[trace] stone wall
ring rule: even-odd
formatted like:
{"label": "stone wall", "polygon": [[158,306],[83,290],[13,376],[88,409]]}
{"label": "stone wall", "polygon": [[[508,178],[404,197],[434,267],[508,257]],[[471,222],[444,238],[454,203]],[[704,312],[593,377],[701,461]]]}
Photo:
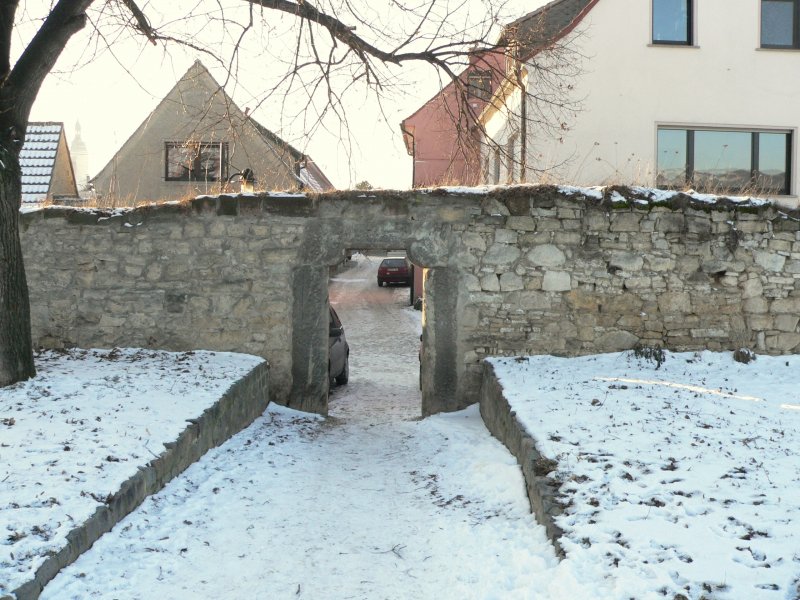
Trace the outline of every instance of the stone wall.
{"label": "stone wall", "polygon": [[132,345],[179,350],[198,348],[248,352],[266,357],[271,365],[273,400],[303,409],[327,412],[327,290],[329,270],[353,249],[405,248],[414,263],[427,268],[422,370],[422,414],[458,409],[477,401],[485,356],[548,353],[571,355],[628,349],[639,343],[680,350],[752,348],[764,354],[794,353],[800,348],[800,215],[781,213],[774,207],[618,188],[598,190],[519,186],[478,193],[441,190],[410,192],[348,192],[317,196],[201,197],[190,202],[111,213],[52,208],[22,216],[22,236],[31,293],[34,343],[45,345],[113,346]]}
{"label": "stone wall", "polygon": [[768,354],[796,353],[800,347],[800,223],[795,215],[788,215],[772,207],[744,205],[721,199],[711,203],[679,194],[655,203],[647,190],[605,189],[603,198],[586,197],[587,189],[570,196],[543,189],[537,194],[522,195],[511,188],[486,201],[483,212],[462,235],[465,268],[463,283],[466,293],[460,328],[469,381],[479,381],[482,375],[481,358],[491,355],[542,354],[576,355],[629,349],[638,343],[680,350],[749,348]]}
{"label": "stone wall", "polygon": [[50,347],[68,346],[89,347],[135,346],[177,350],[204,349],[245,352],[269,359],[275,386],[287,386],[286,371],[290,367],[291,311],[291,266],[303,219],[273,224],[264,219],[217,218],[216,205],[212,202],[212,218],[206,218],[207,204],[202,200],[191,206],[168,205],[125,213],[110,213],[54,208],[22,216],[22,238],[30,291],[34,344]]}

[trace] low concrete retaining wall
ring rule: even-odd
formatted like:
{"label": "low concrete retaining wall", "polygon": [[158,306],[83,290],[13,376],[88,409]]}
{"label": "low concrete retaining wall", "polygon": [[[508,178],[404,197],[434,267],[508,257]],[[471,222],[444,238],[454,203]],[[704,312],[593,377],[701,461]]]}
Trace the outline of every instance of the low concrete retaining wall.
{"label": "low concrete retaining wall", "polygon": [[521,467],[531,508],[538,522],[545,527],[546,533],[553,544],[558,556],[563,558],[564,554],[558,540],[564,532],[556,525],[554,519],[563,512],[562,506],[558,501],[558,483],[545,476],[551,469],[552,461],[541,455],[536,446],[535,441],[518,420],[503,394],[503,389],[497,378],[492,365],[484,360],[484,372],[480,394],[480,411],[484,422],[492,435],[502,442],[516,458]]}
{"label": "low concrete retaining wall", "polygon": [[86,521],[67,535],[67,545],[46,560],[35,573],[34,578],[13,591],[14,596],[4,596],[1,600],[36,600],[46,584],[54,578],[60,570],[72,563],[98,539],[139,506],[145,498],[159,491],[172,479],[181,473],[210,449],[219,445],[252,423],[266,408],[269,402],[269,365],[265,362],[253,369],[250,373],[230,387],[220,399],[197,419],[191,419],[188,426],[178,437],[176,441],[166,444],[167,449],[122,484],[117,492]]}

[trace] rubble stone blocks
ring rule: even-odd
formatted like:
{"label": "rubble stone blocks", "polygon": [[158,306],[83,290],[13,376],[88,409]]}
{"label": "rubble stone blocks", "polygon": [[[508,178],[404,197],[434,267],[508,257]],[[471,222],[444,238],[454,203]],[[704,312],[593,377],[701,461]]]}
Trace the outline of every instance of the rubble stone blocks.
{"label": "rubble stone blocks", "polygon": [[21,215],[22,238],[30,291],[34,343],[49,346],[107,347],[120,345],[179,350],[202,349],[245,352],[265,357],[270,363],[272,400],[324,414],[327,410],[327,384],[319,374],[327,359],[324,335],[328,272],[353,250],[405,249],[412,262],[433,274],[444,269],[450,273],[424,308],[427,313],[422,393],[426,413],[462,408],[477,401],[481,361],[485,356],[548,353],[575,355],[624,350],[639,342],[674,350],[734,350],[748,344],[760,353],[777,354],[798,352],[800,301],[800,214],[767,204],[701,201],[677,192],[671,199],[651,201],[641,189],[612,188],[602,192],[550,186],[514,186],[485,192],[459,190],[336,192],[321,195],[200,198],[178,206],[151,206],[120,213],[54,207]]}

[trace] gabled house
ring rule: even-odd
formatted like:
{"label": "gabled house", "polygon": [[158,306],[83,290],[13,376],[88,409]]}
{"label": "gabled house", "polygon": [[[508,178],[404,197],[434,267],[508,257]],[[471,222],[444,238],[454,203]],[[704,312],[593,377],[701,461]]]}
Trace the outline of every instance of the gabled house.
{"label": "gabled house", "polygon": [[452,81],[411,115],[401,122],[401,130],[406,148],[413,161],[412,187],[427,187],[450,184],[473,185],[481,180],[480,142],[482,137],[475,124],[504,73],[505,57],[503,52],[499,50],[471,56],[469,66],[461,73],[457,82]]}
{"label": "gabled house", "polygon": [[258,190],[305,190],[319,192],[333,189],[333,185],[311,158],[302,153],[257,122],[237,106],[200,62],[196,61],[92,181],[96,194],[103,199],[124,202],[174,200],[197,195],[241,191],[247,184]]}
{"label": "gabled house", "polygon": [[74,198],[79,196],[65,134],[63,123],[53,122],[30,122],[27,127],[25,139],[19,155],[19,159],[22,175],[22,204],[33,204],[65,197]]}
{"label": "gabled house", "polygon": [[[514,56],[528,104],[537,92],[536,74],[544,53],[555,43],[572,50],[577,70],[564,89],[566,99],[575,103],[556,136],[545,131],[535,123],[516,120],[504,107],[520,103],[521,88],[505,82],[481,116],[491,147],[509,149],[502,157],[490,150],[483,155],[488,180],[568,183],[581,185],[632,184],[725,193],[769,194],[785,204],[796,205],[798,189],[797,129],[800,124],[800,78],[794,77],[800,65],[800,0],[556,0],[507,26],[502,41],[515,49]],[[509,143],[520,134],[525,143]]]}

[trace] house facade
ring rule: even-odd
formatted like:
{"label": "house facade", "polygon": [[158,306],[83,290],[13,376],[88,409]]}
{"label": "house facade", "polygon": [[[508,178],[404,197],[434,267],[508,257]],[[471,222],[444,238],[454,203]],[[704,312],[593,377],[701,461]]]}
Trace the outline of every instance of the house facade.
{"label": "house facade", "polygon": [[96,195],[108,201],[131,203],[142,201],[177,200],[202,194],[234,193],[248,189],[267,190],[304,190],[318,192],[334,189],[332,184],[312,160],[250,117],[236,105],[200,62],[196,61],[185,74],[92,181]]}
{"label": "house facade", "polygon": [[[557,0],[515,22],[517,32],[541,23],[547,12],[559,13],[558,28],[549,39],[533,36],[516,44],[523,86],[501,85],[482,117],[488,143],[483,158],[487,182],[538,182],[583,185],[623,184],[652,186],[732,194],[766,194],[785,204],[796,207],[798,190],[797,128],[800,123],[800,78],[794,77],[800,65],[800,0]],[[570,104],[556,136],[533,122],[521,122],[523,87],[527,105],[537,93],[537,68],[546,63],[546,49],[556,43],[572,52],[576,71],[563,90]],[[525,144],[512,143],[524,128]]]}
{"label": "house facade", "polygon": [[26,129],[26,135],[19,157],[21,171],[22,195],[22,204],[36,204],[48,201],[57,201],[61,198],[78,198],[78,191],[63,124],[59,122],[30,122]]}
{"label": "house facade", "polygon": [[413,113],[401,122],[401,130],[406,148],[413,161],[412,187],[428,187],[451,184],[472,185],[479,183],[481,176],[480,133],[475,124],[503,75],[505,60],[504,52],[498,51],[471,56],[469,66],[461,73],[457,82],[451,82]]}

